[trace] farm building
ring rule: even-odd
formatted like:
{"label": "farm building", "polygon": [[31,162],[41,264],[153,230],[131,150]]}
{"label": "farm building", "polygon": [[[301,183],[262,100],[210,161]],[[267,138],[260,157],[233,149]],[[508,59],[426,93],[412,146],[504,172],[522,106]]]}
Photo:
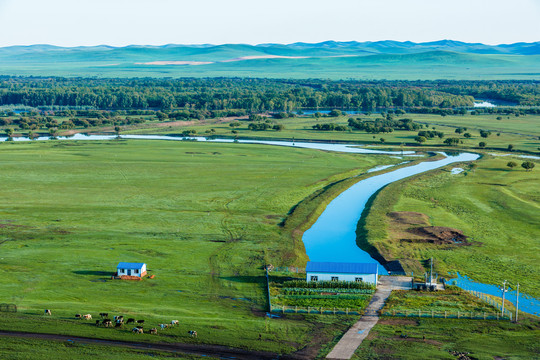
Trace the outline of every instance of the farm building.
{"label": "farm building", "polygon": [[141,277],[145,276],[147,272],[146,269],[146,264],[144,263],[136,263],[124,262],[120,262],[117,267],[117,276],[132,276]]}
{"label": "farm building", "polygon": [[348,263],[326,262],[308,262],[306,269],[306,281],[345,281],[358,282],[360,281],[370,283],[377,285],[378,271],[378,265],[374,263]]}

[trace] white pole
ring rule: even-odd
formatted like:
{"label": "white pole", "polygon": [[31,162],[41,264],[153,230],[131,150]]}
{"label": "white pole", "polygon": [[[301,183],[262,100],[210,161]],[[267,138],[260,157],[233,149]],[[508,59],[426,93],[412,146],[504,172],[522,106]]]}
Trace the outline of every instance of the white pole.
{"label": "white pole", "polygon": [[518,319],[519,299],[519,283],[517,283],[517,291],[516,306],[516,310],[515,321],[517,324]]}
{"label": "white pole", "polygon": [[501,315],[504,316],[505,299],[505,294],[506,288],[505,290],[506,283],[506,279],[503,283],[502,296],[502,300]]}

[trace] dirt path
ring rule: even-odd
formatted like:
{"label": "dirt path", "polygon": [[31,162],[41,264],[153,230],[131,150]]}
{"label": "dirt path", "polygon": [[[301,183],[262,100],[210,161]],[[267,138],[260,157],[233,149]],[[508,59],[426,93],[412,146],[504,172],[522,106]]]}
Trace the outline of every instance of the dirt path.
{"label": "dirt path", "polygon": [[327,356],[327,359],[334,359],[339,360],[351,358],[356,350],[367,336],[372,328],[379,321],[378,311],[383,307],[385,302],[392,290],[408,290],[411,286],[411,278],[403,276],[381,276],[377,289],[362,318],[350,328]]}
{"label": "dirt path", "polygon": [[115,346],[136,349],[150,350],[179,353],[230,359],[259,360],[286,359],[295,359],[294,355],[292,356],[281,356],[275,353],[260,351],[252,351],[216,345],[198,344],[170,343],[151,343],[135,342],[116,340],[108,340],[74,336],[53,334],[30,333],[22,332],[6,331],[0,330],[0,337],[7,336],[12,337],[37,339],[42,340],[65,341],[105,346]]}

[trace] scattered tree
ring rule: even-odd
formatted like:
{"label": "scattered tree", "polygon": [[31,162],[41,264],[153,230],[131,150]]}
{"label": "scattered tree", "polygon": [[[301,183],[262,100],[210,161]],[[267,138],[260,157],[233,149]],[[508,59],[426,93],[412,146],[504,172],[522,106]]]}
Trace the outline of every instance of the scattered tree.
{"label": "scattered tree", "polygon": [[417,136],[413,139],[421,145],[423,143],[427,141],[426,137],[422,136]]}
{"label": "scattered tree", "polygon": [[488,143],[481,141],[483,142],[479,142],[479,147],[481,148],[485,148],[487,144]]}
{"label": "scattered tree", "polygon": [[506,165],[508,167],[511,169],[512,169],[518,165],[517,163],[513,161],[509,161]]}
{"label": "scattered tree", "polygon": [[527,171],[531,171],[535,166],[535,163],[531,161],[526,161],[522,163],[521,166],[522,167]]}
{"label": "scattered tree", "polygon": [[453,137],[445,139],[444,143],[451,146],[455,146],[459,144],[460,143],[460,139],[458,138]]}
{"label": "scattered tree", "polygon": [[508,151],[513,151],[514,147],[514,145],[510,144],[509,144],[507,148]]}

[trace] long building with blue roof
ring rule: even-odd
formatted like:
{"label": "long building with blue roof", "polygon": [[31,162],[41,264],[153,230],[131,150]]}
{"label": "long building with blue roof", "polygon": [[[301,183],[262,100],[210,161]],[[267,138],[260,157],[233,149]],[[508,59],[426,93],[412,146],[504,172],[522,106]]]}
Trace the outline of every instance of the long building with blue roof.
{"label": "long building with blue roof", "polygon": [[306,268],[306,281],[340,281],[363,282],[371,283],[377,286],[378,271],[378,267],[376,263],[351,263],[329,262],[308,262]]}

